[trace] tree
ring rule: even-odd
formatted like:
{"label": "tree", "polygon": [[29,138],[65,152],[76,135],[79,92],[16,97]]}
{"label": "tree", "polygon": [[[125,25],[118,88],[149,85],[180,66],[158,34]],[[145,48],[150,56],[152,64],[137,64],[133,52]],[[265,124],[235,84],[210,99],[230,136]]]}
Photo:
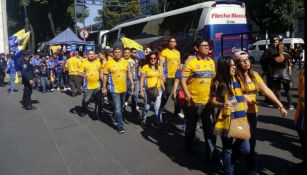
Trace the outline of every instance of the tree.
{"label": "tree", "polygon": [[141,15],[140,10],[139,4],[137,0],[105,0],[107,1],[101,10],[98,11],[99,16],[95,18],[95,21],[102,21],[103,23],[103,27],[107,29],[109,29],[113,27],[118,24],[118,23],[135,17]]}
{"label": "tree", "polygon": [[276,33],[285,32],[289,30],[292,34],[293,30],[293,25],[297,22],[294,14],[304,8],[304,0],[259,0],[255,1],[251,0],[247,0],[246,3],[247,15],[248,19],[253,20],[258,27],[263,32],[268,29],[270,33]]}

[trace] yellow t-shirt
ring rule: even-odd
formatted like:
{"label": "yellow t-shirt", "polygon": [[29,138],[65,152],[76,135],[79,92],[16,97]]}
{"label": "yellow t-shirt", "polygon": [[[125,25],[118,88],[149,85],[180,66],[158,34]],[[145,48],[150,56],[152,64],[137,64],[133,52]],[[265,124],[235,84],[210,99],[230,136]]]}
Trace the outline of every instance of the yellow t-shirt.
{"label": "yellow t-shirt", "polygon": [[126,84],[128,71],[130,71],[128,63],[124,58],[122,58],[118,61],[113,60],[115,59],[109,59],[104,65],[103,73],[108,75],[108,90],[111,92],[119,93],[123,93],[126,92]]}
{"label": "yellow t-shirt", "polygon": [[84,86],[85,89],[90,89],[88,90],[100,88],[100,73],[102,70],[101,63],[97,60],[92,61],[84,60],[82,63],[81,71],[79,72],[83,72],[85,73]]}
{"label": "yellow t-shirt", "polygon": [[148,64],[147,64],[143,66],[141,70],[141,74],[146,74],[145,77],[145,89],[154,87],[155,85],[160,91],[161,87],[161,82],[162,74],[163,72],[161,67],[159,66],[157,70],[152,69]]}
{"label": "yellow t-shirt", "polygon": [[[257,72],[253,71],[253,74],[255,78],[255,82],[241,82],[242,86],[241,89],[242,87],[243,94],[245,94],[252,100],[256,101],[257,94],[258,90],[256,87],[257,84],[263,83],[263,80]],[[255,103],[254,105],[248,105],[247,113],[257,113],[258,111],[258,107]]]}
{"label": "yellow t-shirt", "polygon": [[199,59],[195,57],[185,63],[185,65],[181,76],[187,78],[187,86],[189,91],[191,95],[191,98],[194,103],[203,104],[207,103],[209,101],[210,93],[210,88],[212,79],[215,75],[215,62],[211,58],[207,57],[204,59]]}
{"label": "yellow t-shirt", "polygon": [[165,77],[170,78],[174,78],[175,76],[176,71],[180,66],[180,52],[176,50],[171,50],[167,48],[161,52],[161,61],[164,61],[163,67],[164,75]]}
{"label": "yellow t-shirt", "polygon": [[65,65],[65,68],[69,70],[68,71],[69,75],[78,75],[82,67],[82,64],[80,59],[75,57],[72,57],[68,59]]}

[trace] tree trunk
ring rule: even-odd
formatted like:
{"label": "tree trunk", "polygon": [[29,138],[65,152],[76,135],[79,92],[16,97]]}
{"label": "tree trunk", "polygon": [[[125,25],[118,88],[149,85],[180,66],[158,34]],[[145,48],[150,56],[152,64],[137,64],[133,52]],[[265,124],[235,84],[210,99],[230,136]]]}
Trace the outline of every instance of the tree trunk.
{"label": "tree trunk", "polygon": [[31,47],[30,51],[31,49],[31,54],[34,54],[35,52],[35,45],[36,47],[35,38],[35,33],[33,27],[32,23],[31,25],[30,23],[31,36],[30,34],[31,42]]}
{"label": "tree trunk", "polygon": [[[25,19],[25,30],[26,32],[30,31],[29,17],[28,16],[27,8],[24,4],[23,6],[24,13]],[[30,45],[31,41],[30,40],[27,44],[27,49],[29,50],[30,49]],[[30,37],[32,37],[32,33],[30,33]]]}
{"label": "tree trunk", "polygon": [[49,21],[50,23],[50,27],[54,38],[56,35],[56,34],[54,22],[53,17],[51,12],[49,11],[47,16],[48,16]]}

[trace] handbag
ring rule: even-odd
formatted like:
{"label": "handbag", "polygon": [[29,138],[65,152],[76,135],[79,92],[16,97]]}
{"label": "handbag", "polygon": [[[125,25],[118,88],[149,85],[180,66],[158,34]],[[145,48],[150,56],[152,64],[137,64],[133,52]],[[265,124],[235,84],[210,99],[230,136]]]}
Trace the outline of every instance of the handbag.
{"label": "handbag", "polygon": [[248,123],[247,119],[241,118],[232,118],[230,121],[230,125],[228,133],[228,137],[231,137],[237,139],[249,140],[251,136],[249,123]]}
{"label": "handbag", "polygon": [[157,97],[159,96],[159,91],[157,87],[158,81],[159,81],[158,79],[156,85],[150,88],[147,88],[146,93],[149,100],[155,102]]}

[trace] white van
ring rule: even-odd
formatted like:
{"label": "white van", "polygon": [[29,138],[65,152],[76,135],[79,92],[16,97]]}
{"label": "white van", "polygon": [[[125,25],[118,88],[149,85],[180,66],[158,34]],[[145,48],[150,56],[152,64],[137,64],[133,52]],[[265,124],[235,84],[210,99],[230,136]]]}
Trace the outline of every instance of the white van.
{"label": "white van", "polygon": [[[259,62],[261,57],[263,53],[270,44],[270,41],[268,40],[258,40],[260,41],[256,41],[256,42],[249,46],[248,51],[250,58],[252,61],[253,62]],[[284,38],[283,41],[284,44],[287,50],[289,50],[292,46],[292,48],[296,48],[298,43],[299,44],[300,44],[304,50],[304,40],[300,38]],[[302,61],[304,62],[304,58],[305,54],[303,49],[303,57]]]}

